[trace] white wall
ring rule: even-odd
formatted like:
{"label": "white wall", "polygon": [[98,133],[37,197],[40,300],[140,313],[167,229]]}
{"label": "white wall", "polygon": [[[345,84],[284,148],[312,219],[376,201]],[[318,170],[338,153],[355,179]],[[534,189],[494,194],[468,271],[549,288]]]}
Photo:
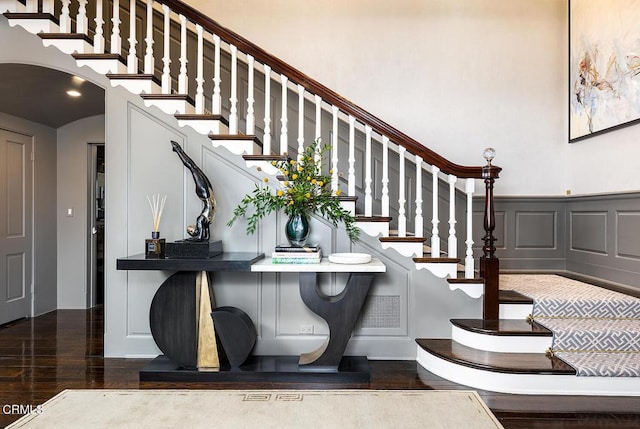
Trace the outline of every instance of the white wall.
{"label": "white wall", "polygon": [[496,189],[497,194],[556,195],[565,192],[566,117],[566,1],[554,0],[393,0],[329,0],[321,2],[290,0],[228,2],[224,0],[186,0],[222,25],[238,33],[456,163],[470,165],[483,165],[482,149],[492,145],[498,153],[495,163],[505,168]]}
{"label": "white wall", "polygon": [[[57,247],[58,257],[58,268],[57,272],[58,282],[58,309],[74,309],[86,308],[87,264],[88,202],[88,143],[105,143],[104,114],[93,117],[77,120],[58,129],[57,174],[57,229],[59,238]],[[67,211],[72,209],[72,216],[68,216]]]}

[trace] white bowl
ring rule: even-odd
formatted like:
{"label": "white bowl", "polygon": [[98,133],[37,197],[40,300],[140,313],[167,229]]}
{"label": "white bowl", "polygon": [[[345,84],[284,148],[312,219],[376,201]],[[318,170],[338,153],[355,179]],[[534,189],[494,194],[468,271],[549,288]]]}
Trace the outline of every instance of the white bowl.
{"label": "white bowl", "polygon": [[329,262],[333,263],[342,264],[363,264],[371,262],[371,255],[363,253],[333,253],[328,256]]}

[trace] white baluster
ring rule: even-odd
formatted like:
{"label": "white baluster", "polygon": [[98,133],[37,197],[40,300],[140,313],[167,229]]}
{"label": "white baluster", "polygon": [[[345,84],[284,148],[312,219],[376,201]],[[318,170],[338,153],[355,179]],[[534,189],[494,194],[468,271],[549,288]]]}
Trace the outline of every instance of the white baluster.
{"label": "white baluster", "polygon": [[389,187],[388,189],[389,180],[388,171],[389,173],[388,152],[389,138],[385,136],[382,136],[383,149],[382,172],[382,177],[381,181],[382,185],[381,206],[381,214],[384,218],[389,216]]}
{"label": "white baluster", "polygon": [[254,98],[254,57],[250,55],[247,55],[248,67],[248,88],[246,123],[246,135],[254,135],[255,131]]}
{"label": "white baluster", "polygon": [[398,217],[398,237],[406,237],[406,217],[405,202],[406,204],[405,195],[405,156],[406,150],[403,146],[399,146],[399,175],[398,180],[399,184],[398,201],[399,206]]}
{"label": "white baluster", "polygon": [[453,258],[457,258],[457,246],[456,227],[455,198],[455,185],[458,178],[454,175],[450,174],[448,177],[449,187],[449,226],[448,249],[448,257]]}
{"label": "white baluster", "polygon": [[[113,3],[112,16],[111,23],[112,21],[112,29],[110,47],[110,53],[121,55],[121,45],[120,24],[121,22],[119,18],[120,7],[119,6],[119,0],[115,0]],[[61,32],[62,30],[62,18],[61,20]],[[66,0],[63,0],[63,4]]]}
{"label": "white baluster", "polygon": [[220,37],[216,35],[213,35],[214,45],[214,89],[212,99],[212,113],[216,115],[221,114],[222,110],[221,85],[221,77],[220,54]]}
{"label": "white baluster", "polygon": [[298,136],[297,140],[298,146],[298,154],[297,158],[299,163],[302,159],[304,148],[304,97],[305,89],[303,85],[297,84],[298,96]]}
{"label": "white baluster", "polygon": [[334,194],[338,189],[338,147],[338,115],[339,111],[338,107],[332,105],[332,151],[331,184],[331,188]]}
{"label": "white baluster", "polygon": [[287,114],[288,105],[287,102],[287,96],[288,92],[287,87],[288,78],[284,75],[281,75],[282,96],[281,97],[282,102],[281,109],[281,122],[280,145],[280,154],[283,155],[288,152],[288,136],[287,121],[288,123]]}
{"label": "white baluster", "polygon": [[71,0],[62,0],[62,4],[61,13],[59,20],[59,27],[61,33],[71,33],[71,20],[69,7]]}
{"label": "white baluster", "polygon": [[438,174],[440,170],[435,164],[431,169],[432,173],[432,210],[432,219],[431,256],[434,258],[440,258],[440,240],[438,223],[439,225],[439,216],[438,212],[439,200],[438,196],[439,192],[439,179]]}
{"label": "white baluster", "polygon": [[372,217],[372,205],[373,201],[372,194],[372,170],[371,165],[372,161],[371,146],[371,139],[372,129],[368,124],[365,128],[365,217]]}
{"label": "white baluster", "polygon": [[423,201],[422,198],[422,164],[423,160],[421,156],[415,155],[416,174],[416,178],[415,185],[416,186],[415,213],[414,223],[415,235],[417,237],[424,237],[424,226],[422,206]]}
{"label": "white baluster", "polygon": [[[322,98],[318,94],[314,96],[316,109],[315,114],[315,140],[320,142],[321,138],[321,125],[322,103]],[[316,153],[314,157],[315,162],[318,167],[318,174],[320,174],[322,170],[322,166],[321,163],[322,159],[321,154],[322,144],[319,144],[317,147]]]}
{"label": "white baluster", "polygon": [[129,10],[130,20],[129,24],[130,28],[129,43],[129,53],[127,59],[127,72],[130,74],[137,74],[138,68],[137,54],[136,47],[137,43],[136,34],[136,0],[130,0]]}
{"label": "white baluster", "polygon": [[178,94],[188,94],[188,88],[187,65],[188,62],[187,57],[187,20],[185,16],[179,14],[179,19],[181,24],[180,49],[181,47],[179,60],[180,62],[180,70],[178,78]]}
{"label": "white baluster", "polygon": [[230,45],[231,59],[231,82],[230,97],[229,130],[230,134],[236,134],[238,133],[237,96],[237,47],[234,45]]}
{"label": "white baluster", "polygon": [[154,74],[154,65],[153,46],[154,42],[153,37],[153,0],[146,0],[146,37],[145,39],[146,47],[144,63],[144,74]]}
{"label": "white baluster", "polygon": [[355,125],[356,119],[353,115],[349,115],[349,138],[348,177],[348,196],[355,196]]}
{"label": "white baluster", "polygon": [[171,94],[171,86],[170,65],[171,61],[170,54],[170,9],[167,5],[163,5],[164,20],[163,25],[163,72],[161,82],[162,94]]}
{"label": "white baluster", "polygon": [[204,77],[203,64],[204,60],[203,43],[203,27],[197,23],[196,27],[197,37],[197,70],[196,83],[195,106],[195,114],[204,114],[205,97],[204,94]]}
{"label": "white baluster", "polygon": [[87,6],[87,0],[78,0],[78,12],[76,18],[76,33],[83,34],[88,34],[88,22],[86,6]]}
{"label": "white baluster", "polygon": [[473,194],[475,191],[475,180],[470,178],[466,179],[465,188],[467,205],[466,203],[466,212],[467,234],[465,243],[466,245],[465,270],[465,278],[474,278],[475,276],[473,250],[473,233],[472,229],[473,215]]}
{"label": "white baluster", "polygon": [[105,47],[104,30],[103,9],[103,4],[102,0],[96,0],[96,16],[94,20],[95,24],[95,32],[93,40],[94,48],[94,53],[104,53]]}
{"label": "white baluster", "polygon": [[[43,0],[42,3],[42,11],[43,13],[54,14],[54,0]],[[37,7],[37,2],[38,1],[34,2]],[[101,0],[97,1],[101,2]]]}
{"label": "white baluster", "polygon": [[271,89],[271,67],[265,64],[264,66],[265,84],[265,94],[264,111],[265,111],[264,124],[263,154],[268,156],[271,152],[271,114],[270,110],[271,106],[271,99],[270,95]]}

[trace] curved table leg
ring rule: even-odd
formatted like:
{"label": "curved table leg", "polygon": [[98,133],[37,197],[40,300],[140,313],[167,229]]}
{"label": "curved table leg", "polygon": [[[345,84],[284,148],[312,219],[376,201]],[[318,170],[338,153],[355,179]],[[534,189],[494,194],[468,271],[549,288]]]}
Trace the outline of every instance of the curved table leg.
{"label": "curved table leg", "polygon": [[333,296],[326,295],[319,289],[317,281],[317,273],[303,272],[300,276],[300,293],[303,301],[309,309],[323,318],[329,326],[329,336],[323,345],[315,351],[301,355],[299,363],[302,369],[325,371],[330,370],[337,370],[371,285],[373,278],[373,273],[351,273],[345,288],[340,294]]}
{"label": "curved table leg", "polygon": [[192,369],[206,369],[219,367],[219,361],[213,324],[211,317],[213,295],[209,284],[207,272],[176,272],[166,280],[159,288],[153,298],[150,309],[150,326],[152,335],[159,349],[172,361],[182,367]]}

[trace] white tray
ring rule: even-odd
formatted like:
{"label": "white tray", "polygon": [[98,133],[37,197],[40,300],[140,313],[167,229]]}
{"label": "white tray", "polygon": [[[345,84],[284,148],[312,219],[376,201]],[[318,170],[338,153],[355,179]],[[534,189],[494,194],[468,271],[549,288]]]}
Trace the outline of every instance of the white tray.
{"label": "white tray", "polygon": [[372,258],[370,254],[360,253],[333,253],[328,256],[329,261],[333,263],[342,264],[365,264],[370,262]]}

